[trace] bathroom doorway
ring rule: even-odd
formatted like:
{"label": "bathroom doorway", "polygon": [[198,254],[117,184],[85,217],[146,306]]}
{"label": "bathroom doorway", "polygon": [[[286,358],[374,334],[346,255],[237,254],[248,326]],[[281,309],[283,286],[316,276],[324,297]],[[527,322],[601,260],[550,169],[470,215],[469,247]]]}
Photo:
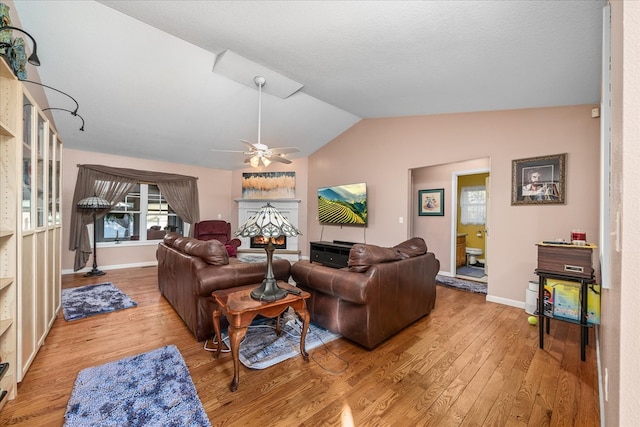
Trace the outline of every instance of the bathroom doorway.
{"label": "bathroom doorway", "polygon": [[453,173],[452,189],[456,189],[452,198],[452,248],[455,248],[455,254],[452,258],[452,270],[458,278],[486,283],[488,282],[489,257],[487,252],[489,233],[488,215],[489,209],[489,188],[490,170],[484,169],[479,169],[459,171]]}

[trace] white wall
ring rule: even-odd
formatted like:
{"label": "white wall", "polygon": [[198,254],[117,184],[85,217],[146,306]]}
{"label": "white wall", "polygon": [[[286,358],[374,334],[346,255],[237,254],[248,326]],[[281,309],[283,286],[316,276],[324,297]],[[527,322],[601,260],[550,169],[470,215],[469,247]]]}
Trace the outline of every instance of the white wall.
{"label": "white wall", "polygon": [[602,355],[602,382],[607,390],[604,398],[605,426],[635,426],[640,412],[640,364],[637,359],[640,352],[640,309],[640,265],[637,260],[640,241],[640,230],[638,223],[640,206],[640,2],[630,1],[612,1],[612,57],[611,80],[612,85],[611,184],[612,189],[611,202],[612,231],[620,230],[612,239],[611,268],[611,289],[603,290],[602,299],[601,349]]}

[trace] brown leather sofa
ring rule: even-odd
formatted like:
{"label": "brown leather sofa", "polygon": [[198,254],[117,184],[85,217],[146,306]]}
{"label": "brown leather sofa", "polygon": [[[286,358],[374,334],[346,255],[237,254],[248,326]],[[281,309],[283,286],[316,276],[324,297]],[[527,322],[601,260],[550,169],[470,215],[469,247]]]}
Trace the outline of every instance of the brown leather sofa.
{"label": "brown leather sofa", "polygon": [[[202,241],[194,238],[184,237],[177,233],[167,233],[157,249],[156,256],[158,263],[158,280],[159,290],[180,316],[198,341],[204,341],[213,335],[212,313],[214,304],[211,295],[213,291],[252,284],[260,285],[266,273],[266,262],[252,263],[242,262],[235,258],[230,258],[223,244],[216,240]],[[287,259],[273,259],[273,271],[276,279],[287,281],[290,276],[291,265]]]}
{"label": "brown leather sofa", "polygon": [[426,243],[420,238],[413,238],[392,248],[387,248],[366,244],[356,244],[350,249],[348,268],[337,269],[306,261],[298,261],[292,265],[291,274],[298,286],[312,294],[308,304],[312,322],[341,335],[369,349],[373,349],[380,343],[431,312],[435,305],[436,293],[435,277],[439,270],[440,264],[433,253],[428,252]]}

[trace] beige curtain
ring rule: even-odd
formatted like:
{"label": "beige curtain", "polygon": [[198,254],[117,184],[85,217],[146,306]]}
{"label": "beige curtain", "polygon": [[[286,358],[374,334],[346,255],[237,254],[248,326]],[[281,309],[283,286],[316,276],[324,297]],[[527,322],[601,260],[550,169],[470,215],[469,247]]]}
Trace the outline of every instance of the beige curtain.
{"label": "beige curtain", "polygon": [[[157,185],[169,204],[184,221],[192,225],[199,221],[199,203],[196,177],[158,172],[138,170],[97,165],[78,165],[79,168],[71,212],[71,224],[69,249],[75,252],[74,272],[84,268],[92,252],[88,231],[86,225],[93,222],[93,210],[77,209],[77,203],[84,198],[94,195],[101,197],[110,202],[112,206],[124,200],[126,196],[137,183],[152,183]],[[111,209],[96,210],[96,220],[108,213]],[[190,227],[190,235],[193,235],[193,227]]]}

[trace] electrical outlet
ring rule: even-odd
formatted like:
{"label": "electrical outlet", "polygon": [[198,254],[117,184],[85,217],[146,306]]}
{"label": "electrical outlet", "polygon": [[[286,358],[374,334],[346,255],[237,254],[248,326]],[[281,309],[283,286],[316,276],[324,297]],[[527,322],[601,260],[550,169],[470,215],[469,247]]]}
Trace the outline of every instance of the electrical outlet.
{"label": "electrical outlet", "polygon": [[401,215],[399,218],[399,223],[402,224],[404,223],[404,219]]}
{"label": "electrical outlet", "polygon": [[222,215],[219,213],[217,216],[218,219],[222,219]]}
{"label": "electrical outlet", "polygon": [[591,111],[592,118],[596,118],[600,117],[600,110],[597,106],[595,109],[594,107]]}

